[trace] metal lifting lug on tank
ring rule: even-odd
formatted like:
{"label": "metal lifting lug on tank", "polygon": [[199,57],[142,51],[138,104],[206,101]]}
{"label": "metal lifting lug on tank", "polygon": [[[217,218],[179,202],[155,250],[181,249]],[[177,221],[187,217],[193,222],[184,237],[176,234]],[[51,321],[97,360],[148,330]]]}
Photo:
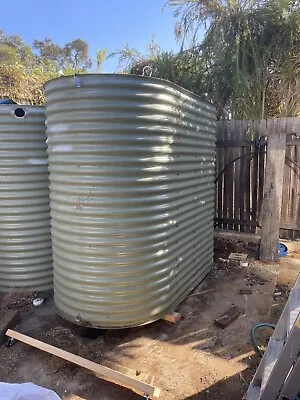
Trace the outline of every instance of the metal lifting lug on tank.
{"label": "metal lifting lug on tank", "polygon": [[173,310],[203,278],[212,266],[213,246],[214,176],[216,114],[213,106],[192,93],[172,83],[157,78],[116,74],[87,74],[74,77],[61,77],[45,83],[47,140],[50,178],[50,198],[53,250],[55,303],[59,313],[65,318],[77,324],[101,328],[120,328],[142,325],[158,319]]}

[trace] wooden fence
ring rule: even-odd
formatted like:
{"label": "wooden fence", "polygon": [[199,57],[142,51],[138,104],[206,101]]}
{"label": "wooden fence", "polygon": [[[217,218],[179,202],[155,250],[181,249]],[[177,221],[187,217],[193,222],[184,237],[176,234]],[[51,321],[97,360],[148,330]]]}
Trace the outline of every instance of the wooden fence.
{"label": "wooden fence", "polygon": [[[218,228],[247,232],[254,232],[259,229],[263,196],[268,133],[272,128],[274,120],[242,121],[219,121],[217,134],[216,193],[216,207],[215,224]],[[285,164],[283,174],[283,187],[281,217],[281,237],[294,238],[300,237],[300,118],[285,118],[287,136],[286,143]]]}

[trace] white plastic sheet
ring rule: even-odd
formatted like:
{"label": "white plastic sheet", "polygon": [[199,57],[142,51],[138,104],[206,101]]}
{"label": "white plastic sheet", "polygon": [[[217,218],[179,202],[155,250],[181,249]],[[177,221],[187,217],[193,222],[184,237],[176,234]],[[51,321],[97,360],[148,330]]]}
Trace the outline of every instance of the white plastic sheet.
{"label": "white plastic sheet", "polygon": [[0,400],[57,400],[61,400],[59,396],[54,392],[50,390],[36,385],[32,383],[15,384],[3,383],[0,382]]}

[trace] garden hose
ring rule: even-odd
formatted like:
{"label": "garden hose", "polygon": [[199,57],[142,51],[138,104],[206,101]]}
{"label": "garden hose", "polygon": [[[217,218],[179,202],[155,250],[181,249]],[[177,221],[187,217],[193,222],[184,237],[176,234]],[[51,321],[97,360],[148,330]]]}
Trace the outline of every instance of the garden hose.
{"label": "garden hose", "polygon": [[269,328],[275,329],[275,325],[265,322],[264,323],[260,323],[255,325],[251,330],[251,337],[255,350],[261,358],[263,357],[264,353],[260,347],[259,346],[256,339],[255,333],[258,328],[267,327],[271,327]]}

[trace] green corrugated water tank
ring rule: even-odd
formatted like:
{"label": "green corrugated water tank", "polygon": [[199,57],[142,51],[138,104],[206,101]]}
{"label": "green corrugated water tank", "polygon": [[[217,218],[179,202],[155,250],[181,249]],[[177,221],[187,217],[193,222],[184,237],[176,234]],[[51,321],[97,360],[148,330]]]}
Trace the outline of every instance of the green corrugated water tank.
{"label": "green corrugated water tank", "polygon": [[92,74],[72,77],[63,77],[47,82],[45,86],[48,157],[50,177],[50,198],[53,250],[55,302],[59,313],[70,321],[87,326],[105,328],[118,328],[142,325],[158,319],[174,309],[203,278],[212,266],[213,250],[214,176],[216,116],[214,107],[197,96],[167,81],[148,77],[114,74]]}
{"label": "green corrugated water tank", "polygon": [[52,259],[50,225],[49,194],[49,187],[47,162],[44,107],[11,105],[2,105],[0,107],[0,291],[21,290],[48,290],[52,288]]}

